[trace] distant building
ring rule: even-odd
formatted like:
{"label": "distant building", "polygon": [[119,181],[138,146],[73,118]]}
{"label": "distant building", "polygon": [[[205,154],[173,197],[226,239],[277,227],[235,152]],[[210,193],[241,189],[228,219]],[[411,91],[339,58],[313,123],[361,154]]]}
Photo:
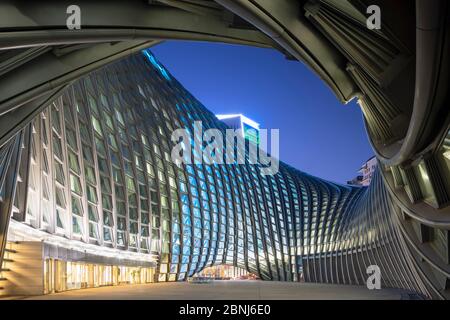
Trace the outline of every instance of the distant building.
{"label": "distant building", "polygon": [[357,176],[351,180],[347,181],[347,184],[350,185],[362,185],[363,176],[361,175],[359,175]]}
{"label": "distant building", "polygon": [[373,175],[374,172],[377,166],[377,161],[375,156],[373,156],[364,163],[358,171],[360,174],[353,179],[347,182],[347,184],[352,185],[369,186],[371,182]]}
{"label": "distant building", "polygon": [[217,118],[226,124],[233,129],[240,129],[243,137],[254,143],[259,144],[259,137],[260,125],[256,122],[248,118],[241,114],[227,114],[223,115],[216,115]]}
{"label": "distant building", "polygon": [[370,185],[373,175],[377,166],[377,160],[375,156],[373,156],[364,163],[359,171],[362,175],[363,176],[362,183],[363,186],[367,186]]}

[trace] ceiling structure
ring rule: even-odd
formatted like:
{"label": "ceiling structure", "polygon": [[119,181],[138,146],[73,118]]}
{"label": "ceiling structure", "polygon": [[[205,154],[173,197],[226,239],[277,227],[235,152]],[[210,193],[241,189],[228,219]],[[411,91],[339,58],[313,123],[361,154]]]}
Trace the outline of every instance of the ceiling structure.
{"label": "ceiling structure", "polygon": [[[449,145],[448,79],[449,75],[449,6],[446,0],[387,1],[349,0],[345,1],[327,0],[181,0],[115,1],[77,1],[81,11],[81,30],[71,30],[66,27],[68,1],[3,1],[0,5],[0,146],[6,148],[17,142],[17,135],[61,90],[78,78],[102,66],[166,40],[214,41],[274,48],[284,53],[288,59],[293,59],[305,64],[326,83],[340,101],[344,103],[357,98],[363,112],[369,137],[382,168],[383,180],[396,204],[400,207],[404,218],[399,224],[413,249],[421,259],[426,273],[437,274],[439,290],[446,290],[450,273],[448,250],[450,222],[450,203],[449,169],[446,165]],[[447,263],[441,263],[432,245],[427,244],[427,236],[435,227],[446,231]],[[378,5],[381,10],[381,30],[369,30],[365,24],[368,5]]]}

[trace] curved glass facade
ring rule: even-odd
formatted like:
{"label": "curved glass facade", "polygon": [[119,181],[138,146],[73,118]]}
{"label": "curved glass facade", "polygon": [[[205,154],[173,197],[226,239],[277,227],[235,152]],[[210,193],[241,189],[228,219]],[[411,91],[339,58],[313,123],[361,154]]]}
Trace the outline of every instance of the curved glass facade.
{"label": "curved glass facade", "polygon": [[186,128],[192,133],[194,121],[202,121],[203,129],[216,128],[224,132],[228,128],[187,91],[156,59],[148,50],[98,70],[70,85],[23,130],[24,148],[18,172],[17,190],[12,211],[13,220],[31,228],[67,239],[72,243],[83,243],[105,248],[119,255],[126,252],[135,254],[129,258],[153,261],[156,265],[156,281],[182,281],[209,266],[225,264],[243,268],[265,280],[298,281],[350,284],[365,284],[369,265],[378,265],[382,272],[382,282],[385,286],[406,288],[429,295],[428,289],[414,267],[414,262],[395,222],[399,217],[385,188],[380,174],[376,173],[371,188],[364,188],[335,184],[309,175],[282,163],[276,176],[262,175],[256,164],[176,165],[171,158],[172,143],[171,134],[176,128]]}

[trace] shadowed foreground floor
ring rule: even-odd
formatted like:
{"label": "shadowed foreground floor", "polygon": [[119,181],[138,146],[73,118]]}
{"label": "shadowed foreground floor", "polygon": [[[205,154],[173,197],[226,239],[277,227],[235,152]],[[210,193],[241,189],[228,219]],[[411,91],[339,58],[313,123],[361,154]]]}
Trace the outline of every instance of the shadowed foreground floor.
{"label": "shadowed foreground floor", "polygon": [[49,299],[53,300],[64,299],[109,299],[146,300],[160,299],[165,300],[180,300],[184,299],[199,300],[275,300],[279,299],[292,300],[322,299],[326,300],[345,299],[365,299],[378,300],[383,299],[396,300],[409,298],[407,292],[403,290],[393,289],[369,290],[365,287],[357,286],[332,285],[303,283],[250,281],[214,281],[209,283],[197,284],[183,282],[171,283],[158,283],[139,285],[126,285],[122,286],[77,290],[43,296],[31,297],[26,299]]}

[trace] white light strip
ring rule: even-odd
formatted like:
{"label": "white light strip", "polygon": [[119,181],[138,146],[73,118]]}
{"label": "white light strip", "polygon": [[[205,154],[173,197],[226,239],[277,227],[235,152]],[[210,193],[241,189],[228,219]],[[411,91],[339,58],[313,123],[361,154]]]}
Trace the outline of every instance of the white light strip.
{"label": "white light strip", "polygon": [[245,123],[254,128],[258,130],[260,129],[260,127],[259,123],[256,122],[242,115],[241,114],[241,119],[243,123]]}
{"label": "white light strip", "polygon": [[220,120],[234,118],[240,118],[241,122],[241,123],[245,123],[259,130],[260,128],[260,124],[241,114],[219,114],[215,116]]}
{"label": "white light strip", "polygon": [[219,120],[233,118],[237,118],[241,116],[241,114],[219,114],[215,116],[219,119]]}

